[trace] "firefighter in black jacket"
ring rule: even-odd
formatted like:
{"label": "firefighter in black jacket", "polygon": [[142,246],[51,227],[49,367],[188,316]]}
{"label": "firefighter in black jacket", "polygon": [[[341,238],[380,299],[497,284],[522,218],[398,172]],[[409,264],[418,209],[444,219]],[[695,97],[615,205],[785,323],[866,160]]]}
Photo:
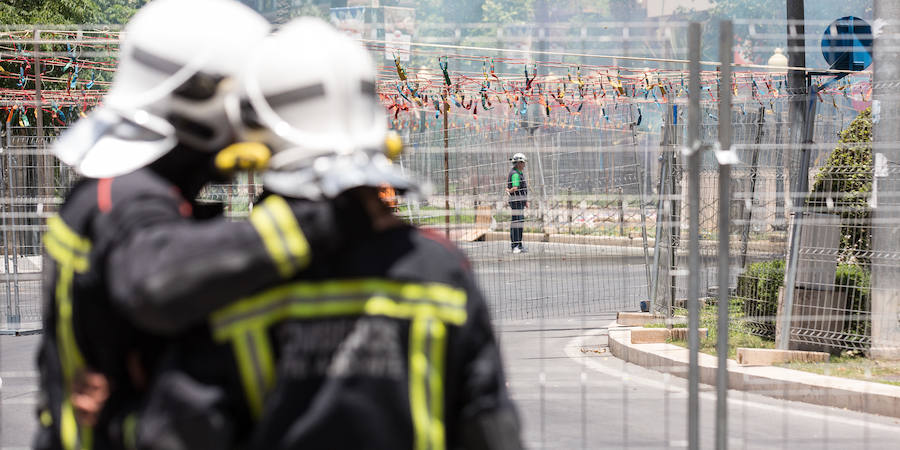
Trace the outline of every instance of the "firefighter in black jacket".
{"label": "firefighter in black jacket", "polygon": [[[289,23],[264,43],[243,77],[244,102],[240,112],[249,132],[266,142],[275,154],[263,182],[269,194],[295,198],[328,199],[340,210],[360,208],[369,231],[349,236],[329,264],[317,264],[291,281],[259,292],[214,312],[207,326],[183,336],[171,350],[168,369],[158,374],[145,408],[141,412],[136,440],[142,448],[221,448],[223,434],[236,446],[260,449],[423,449],[428,448],[521,449],[517,415],[506,390],[501,360],[485,303],[466,257],[448,241],[400,222],[378,198],[377,188],[386,183],[401,192],[414,193],[419,187],[395,169],[385,151],[385,122],[375,90],[375,69],[365,49],[323,22],[307,18]],[[221,424],[213,429],[184,425],[194,423]]]}
{"label": "firefighter in black jacket", "polygon": [[[205,0],[186,3],[160,0],[141,11],[128,26],[118,74],[105,105],[77,124],[59,140],[53,151],[86,178],[75,185],[57,215],[49,219],[46,237],[44,330],[38,361],[41,378],[41,396],[38,409],[40,425],[34,448],[90,449],[122,446],[119,440],[134,423],[117,420],[117,412],[130,410],[143,393],[164,342],[145,332],[174,333],[206,318],[211,310],[276,281],[291,277],[308,265],[312,254],[326,254],[330,239],[339,237],[331,205],[273,199],[253,212],[248,222],[194,221],[198,207],[192,202],[200,187],[214,177],[214,153],[234,139],[221,108],[223,76],[235,72],[233,54],[263,38],[269,30],[266,21],[238,3]],[[229,168],[247,153],[233,146],[228,153],[218,155],[221,168]],[[200,11],[217,17],[199,25],[192,21]],[[193,44],[170,50],[183,39]],[[179,20],[192,22],[178,27]]]}

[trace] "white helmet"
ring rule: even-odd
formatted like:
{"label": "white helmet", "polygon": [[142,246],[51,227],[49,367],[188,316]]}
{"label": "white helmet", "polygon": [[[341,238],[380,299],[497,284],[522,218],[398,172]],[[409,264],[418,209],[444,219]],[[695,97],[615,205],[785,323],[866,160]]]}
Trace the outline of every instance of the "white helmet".
{"label": "white helmet", "polygon": [[103,106],[75,125],[57,141],[53,151],[62,161],[72,166],[83,175],[95,178],[117,176],[148,165],[181,143],[195,150],[215,152],[233,142],[234,134],[225,114],[223,103],[231,83],[223,81],[234,76],[245,62],[244,58],[269,32],[270,26],[260,15],[235,0],[156,0],[140,10],[126,26],[120,50],[117,73]]}
{"label": "white helmet", "polygon": [[390,185],[402,191],[418,189],[418,185],[402,175],[385,155],[385,142],[388,135],[387,120],[376,93],[376,72],[373,61],[364,47],[319,19],[305,17],[290,22],[264,41],[241,75],[241,96],[233,98],[228,107],[230,115],[243,134],[242,139],[263,142],[274,152],[263,180],[267,188],[280,194],[308,198],[333,197],[352,187]]}
{"label": "white helmet", "polygon": [[527,159],[524,153],[515,153],[510,160],[514,163],[523,162],[527,162]]}

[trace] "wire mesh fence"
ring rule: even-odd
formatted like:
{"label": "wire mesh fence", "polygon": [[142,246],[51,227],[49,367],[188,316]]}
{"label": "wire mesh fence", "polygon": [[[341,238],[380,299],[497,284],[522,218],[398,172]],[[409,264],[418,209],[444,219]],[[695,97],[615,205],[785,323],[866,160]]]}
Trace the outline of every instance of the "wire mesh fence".
{"label": "wire mesh fence", "polygon": [[[648,22],[612,32],[608,26],[546,27],[543,43],[552,51],[573,53],[556,61],[536,61],[504,53],[531,47],[536,26],[421,25],[415,38],[423,43],[498,46],[449,56],[443,50],[394,47],[378,41],[369,44],[378,61],[383,61],[381,94],[409,148],[399,163],[435,186],[433,198],[401,204],[397,212],[414,224],[445,231],[475,262],[497,318],[528,318],[540,314],[554,316],[638,308],[640,301],[649,301],[656,312],[668,314],[685,298],[685,174],[680,150],[686,133],[684,71],[649,57],[640,70],[629,57],[636,49],[616,46],[620,32],[639,44],[641,54],[682,56],[684,24],[668,24],[658,29]],[[5,323],[38,322],[37,281],[40,271],[40,233],[43,221],[58,206],[75,175],[45,152],[53,137],[100,98],[113,71],[118,32],[106,30],[54,30],[10,30],[3,45],[21,71],[7,70],[10,87],[3,90],[7,119],[4,162],[5,186]],[[735,318],[763,337],[774,338],[772,288],[754,295],[749,279],[766,285],[768,279],[753,278],[757,265],[785,259],[792,205],[804,201],[790,190],[799,170],[787,116],[791,99],[784,75],[770,72],[739,72],[733,89],[738,96],[730,119],[742,164],[733,174],[733,241],[737,243],[730,288],[745,314]],[[861,177],[860,167],[825,166],[840,132],[847,127],[867,100],[870,78],[856,75],[819,100],[810,175],[830,192],[843,193],[847,180]],[[510,154],[521,151],[530,156],[527,178],[532,189],[523,231],[532,251],[524,257],[512,257],[505,242],[512,217],[505,191]],[[717,292],[715,259],[717,193],[715,163],[710,153],[705,160],[706,173],[701,179],[701,238],[704,250],[703,287],[708,296]],[[830,310],[854,317],[850,337],[817,338],[816,328],[797,334],[798,341],[824,339],[841,348],[866,348],[866,296],[853,294],[850,304],[834,303]],[[207,201],[224,203],[228,215],[244,216],[261,188],[252,175],[232,184],[208,187],[203,195]],[[866,270],[867,258],[850,256],[840,243],[800,249],[803,260],[838,252],[843,279],[868,279],[866,275],[844,275],[849,270]],[[715,72],[705,73],[703,140],[713,142],[715,137]],[[852,213],[833,194],[817,207],[842,216],[842,222],[868,214],[857,205]],[[864,239],[866,224],[840,225],[841,241]],[[590,53],[607,52],[627,59],[610,66],[590,65]],[[436,58],[455,67],[446,87],[429,60]],[[416,87],[397,85],[398,56]],[[44,114],[39,128],[33,101],[41,83]],[[436,104],[447,100],[449,121],[444,124]],[[749,23],[749,32],[761,46],[766,35]],[[47,70],[29,74],[30,60]],[[582,273],[570,269],[583,261],[590,269]]]}
{"label": "wire mesh fence", "polygon": [[[580,312],[595,312],[637,308],[639,301],[647,298],[646,255],[642,231],[645,226],[646,206],[642,195],[644,148],[637,149],[637,139],[630,129],[573,128],[535,126],[532,130],[513,125],[481,131],[472,127],[449,130],[446,146],[441,131],[407,132],[409,149],[400,162],[404,167],[427,178],[434,187],[437,194],[426,202],[401,203],[400,214],[415,223],[446,234],[461,244],[475,265],[495,316],[499,318],[532,318],[539,314],[554,316],[570,316]],[[507,178],[511,169],[510,156],[518,151],[527,154],[529,161],[525,173],[529,191],[524,227],[527,255],[512,254],[510,245],[511,211],[506,191]],[[506,122],[505,118],[488,116],[478,118],[488,124]],[[581,263],[587,263],[586,271],[571,270]],[[449,171],[444,171],[443,160],[446,149]]]}
{"label": "wire mesh fence", "polygon": [[[360,34],[380,66],[379,94],[407,149],[396,163],[430,182],[434,194],[420,199],[400,198],[395,211],[406,221],[448,236],[470,258],[497,327],[505,333],[504,347],[542,364],[515,372],[511,381],[521,403],[529,445],[541,448],[683,446],[685,384],[667,374],[685,376],[683,368],[651,367],[668,372],[663,379],[617,360],[598,367],[582,361],[572,366],[546,364],[544,359],[608,352],[610,312],[638,310],[645,301],[662,325],[685,322],[688,268],[688,176],[683,151],[688,133],[686,69],[668,60],[685,57],[685,23],[513,25],[419,24],[410,41],[452,48],[392,45],[364,26]],[[873,284],[873,272],[900,264],[900,255],[875,250],[873,232],[896,230],[896,224],[873,220],[877,164],[871,144],[871,74],[852,75],[818,94],[808,172],[801,173],[799,132],[790,116],[791,102],[804,96],[789,92],[783,70],[737,68],[730,123],[740,164],[731,171],[730,228],[718,229],[718,164],[713,151],[703,151],[699,186],[702,325],[712,330],[704,344],[715,341],[716,294],[727,291],[730,333],[770,349],[786,328],[791,348],[839,352],[871,350],[875,320],[891,320],[879,314],[872,295],[889,290]],[[116,46],[116,33],[100,32],[76,54],[66,40],[89,39],[74,29],[9,34],[0,50],[17,55],[19,63],[4,61],[7,83],[19,83],[18,68],[35,59],[25,47],[39,36],[56,73],[43,95],[43,128],[38,128],[34,108],[34,75],[24,71],[25,85],[3,90],[5,117],[0,160],[3,249],[0,330],[40,327],[41,234],[45,221],[59,206],[77,176],[47,153],[54,138],[102,91]],[[792,406],[741,394],[731,404],[732,417],[742,417],[738,442],[819,448],[830,436],[818,424],[829,412],[788,411]],[[506,190],[513,153],[527,155],[528,204],[523,228],[526,254],[511,253],[512,212]],[[258,175],[249,173],[229,184],[207,186],[201,200],[222,205],[227,216],[245,218],[262,189]],[[896,430],[863,416],[839,419],[842,437],[830,439],[836,446],[880,448]],[[703,72],[701,140],[712,145],[717,139],[719,89],[717,71]],[[785,24],[738,23],[753,37],[756,51],[768,51],[781,43]],[[801,226],[789,327],[783,327],[791,226]],[[663,403],[666,418],[641,437],[627,424],[637,411],[658,410]],[[797,422],[802,433],[785,425],[777,435],[766,422],[773,411]],[[764,395],[790,399],[788,385],[771,386],[751,380]],[[718,286],[718,261],[729,260],[729,285]],[[617,379],[618,385],[594,380],[590,367]],[[718,241],[724,235],[730,235],[730,254],[718,254]],[[549,55],[533,56],[515,51],[542,46]],[[592,416],[603,417],[609,430],[594,431]],[[879,188],[878,196],[897,196],[890,186]],[[797,191],[799,177],[808,178],[810,189]],[[881,173],[897,170],[886,164]]]}

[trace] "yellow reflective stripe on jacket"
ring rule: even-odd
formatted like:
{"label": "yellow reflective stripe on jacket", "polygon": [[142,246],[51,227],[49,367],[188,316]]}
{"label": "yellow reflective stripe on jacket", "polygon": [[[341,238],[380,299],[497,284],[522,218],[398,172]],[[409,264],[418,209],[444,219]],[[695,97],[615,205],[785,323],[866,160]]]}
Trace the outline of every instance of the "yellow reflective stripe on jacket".
{"label": "yellow reflective stripe on jacket", "polygon": [[444,321],[458,325],[465,322],[466,293],[462,290],[438,283],[411,283],[373,278],[316,282],[298,282],[280,286],[232,304],[214,313],[211,322],[218,336],[224,336],[233,324],[244,325],[253,322],[261,326],[266,326],[289,317],[313,317],[367,313],[378,316],[377,310],[383,315],[409,319],[418,313],[425,314],[433,313],[445,316]]}
{"label": "yellow reflective stripe on jacket", "polygon": [[297,269],[301,270],[307,267],[310,261],[310,247],[290,207],[285,199],[279,196],[271,196],[263,202],[265,208],[269,209],[274,217],[284,239],[290,255],[295,260]]}
{"label": "yellow reflective stripe on jacket", "polygon": [[91,242],[70,229],[58,215],[48,219],[48,231],[44,236],[44,244],[49,254],[57,263],[57,282],[55,288],[55,300],[58,315],[56,326],[58,352],[62,369],[64,386],[61,409],[60,440],[65,450],[90,449],[93,443],[92,427],[77,425],[73,407],[70,401],[71,391],[75,376],[85,367],[85,361],[76,341],[73,323],[72,286],[75,272],[82,273],[89,269],[89,253],[91,249]]}
{"label": "yellow reflective stripe on jacket", "polygon": [[[254,417],[259,417],[262,411],[265,396],[275,384],[275,362],[267,331],[270,326],[289,319],[306,319],[364,315],[380,316],[413,321],[428,319],[433,325],[425,331],[426,335],[437,335],[443,341],[445,323],[463,325],[467,319],[465,291],[438,283],[409,283],[380,279],[355,279],[320,282],[298,282],[271,289],[260,294],[237,302],[214,313],[211,319],[211,326],[214,339],[221,342],[231,341],[249,406]],[[425,436],[443,436],[443,422],[439,417],[437,421],[430,420],[424,429]],[[429,385],[432,393],[444,389],[439,373],[436,378],[432,377]],[[438,353],[443,360],[443,343],[440,347],[430,346],[431,353]],[[422,395],[426,395],[425,378],[420,378]],[[429,363],[426,359],[425,366],[442,368],[444,364]],[[423,411],[427,418],[431,409],[426,405]],[[421,350],[417,354],[423,355],[429,350]]]}
{"label": "yellow reflective stripe on jacket", "polygon": [[56,261],[58,265],[71,265],[74,270],[79,273],[83,273],[88,270],[91,245],[90,241],[71,230],[59,216],[53,216],[47,220],[48,227],[48,231],[44,236],[44,244],[51,256]]}
{"label": "yellow reflective stripe on jacket", "polygon": [[263,397],[266,392],[263,385],[261,362],[253,357],[253,352],[255,347],[267,344],[252,342],[253,338],[252,333],[248,333],[243,336],[234,336],[232,339],[232,345],[238,369],[246,397],[251,413],[254,418],[258,418],[262,412]]}
{"label": "yellow reflective stripe on jacket", "polygon": [[127,415],[122,424],[123,447],[129,450],[137,450],[137,416],[135,412]]}
{"label": "yellow reflective stripe on jacket", "polygon": [[267,329],[254,327],[239,337],[235,337],[233,341],[243,384],[253,417],[257,417],[261,414],[264,397],[275,385],[275,363],[271,348],[271,344],[267,335]]}
{"label": "yellow reflective stripe on jacket", "polygon": [[250,222],[255,227],[282,277],[287,278],[307,267],[310,261],[310,247],[294,215],[286,201],[280,196],[272,195],[265,199],[261,204],[254,208],[250,216]]}
{"label": "yellow reflective stripe on jacket", "polygon": [[426,341],[427,318],[418,318],[413,320],[410,329],[409,356],[409,388],[410,408],[414,434],[414,450],[424,450],[428,448],[430,424],[428,404],[427,403],[425,381],[428,368],[428,360],[425,354]]}
{"label": "yellow reflective stripe on jacket", "polygon": [[61,406],[61,413],[60,436],[62,445],[65,450],[89,450],[93,448],[93,428],[86,426],[78,426],[74,412],[74,408],[68,398],[70,392],[66,390],[66,398]]}
{"label": "yellow reflective stripe on jacket", "polygon": [[431,321],[429,332],[431,343],[428,377],[431,403],[431,409],[430,422],[431,426],[429,434],[432,450],[445,450],[445,433],[443,411],[443,402],[444,384],[443,379],[446,342],[446,326],[441,321]]}
{"label": "yellow reflective stripe on jacket", "polygon": [[418,317],[412,321],[410,332],[409,355],[409,386],[410,408],[414,431],[414,449],[419,450],[445,450],[445,436],[443,416],[443,380],[446,337],[446,326],[440,321],[432,318]]}
{"label": "yellow reflective stripe on jacket", "polygon": [[54,215],[48,219],[47,224],[50,233],[59,238],[60,242],[64,243],[74,250],[83,253],[88,253],[91,249],[91,243],[89,239],[82,236],[70,228],[66,224],[60,216]]}
{"label": "yellow reflective stripe on jacket", "polygon": [[64,377],[67,383],[71,383],[77,371],[85,366],[84,360],[76,341],[73,324],[73,308],[70,296],[74,273],[71,267],[59,266],[55,294],[58,311],[57,326],[57,336]]}

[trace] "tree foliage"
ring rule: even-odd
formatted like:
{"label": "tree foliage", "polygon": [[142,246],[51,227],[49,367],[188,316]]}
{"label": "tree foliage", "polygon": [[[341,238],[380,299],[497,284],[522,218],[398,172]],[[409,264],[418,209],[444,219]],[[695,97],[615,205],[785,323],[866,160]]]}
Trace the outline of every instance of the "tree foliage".
{"label": "tree foliage", "polygon": [[94,0],[54,0],[50,1],[34,0],[10,0],[5,2],[0,12],[0,21],[5,24],[54,24],[93,23],[99,14],[99,8]]}
{"label": "tree foliage", "polygon": [[0,5],[0,23],[7,25],[44,24],[120,24],[127,22],[139,8],[151,0],[7,0]]}
{"label": "tree foliage", "polygon": [[511,23],[529,22],[534,21],[534,16],[535,0],[485,0],[482,8],[484,21],[504,24]]}
{"label": "tree foliage", "polygon": [[98,19],[98,23],[109,24],[124,24],[143,6],[150,2],[150,0],[93,0],[98,5],[100,12]]}
{"label": "tree foliage", "polygon": [[[610,17],[612,13],[609,0],[575,0],[567,2],[554,2],[550,0],[546,0],[548,22],[575,22],[582,23]],[[535,16],[537,12],[539,0],[468,0],[468,3],[483,2],[482,9],[482,18],[484,22],[504,24],[539,21]],[[635,9],[633,0],[616,2],[618,12],[624,11],[629,12]]]}
{"label": "tree foliage", "polygon": [[[786,1],[804,1],[804,0],[712,0],[713,7],[705,11],[696,11],[692,9],[679,9],[676,13],[676,17],[683,20],[700,22],[704,24],[703,45],[703,59],[718,59],[719,21],[723,20],[756,19],[752,31],[750,26],[739,23],[735,25],[735,45],[740,48],[743,55],[756,63],[764,64],[772,54],[774,47],[786,48],[787,43],[786,22],[787,14]],[[817,42],[829,22],[844,16],[853,15],[868,20],[872,19],[872,0],[805,0],[804,15],[807,25],[805,31],[809,42],[807,65],[817,65],[816,60],[822,60]],[[772,38],[779,35],[784,37]]]}
{"label": "tree foliage", "polygon": [[808,205],[819,211],[837,210],[842,218],[840,257],[841,261],[867,263],[866,253],[871,249],[871,209],[868,203],[872,192],[873,170],[871,109],[866,109],[857,116],[846,129],[841,132],[838,145],[829,156],[824,166],[816,175]]}

